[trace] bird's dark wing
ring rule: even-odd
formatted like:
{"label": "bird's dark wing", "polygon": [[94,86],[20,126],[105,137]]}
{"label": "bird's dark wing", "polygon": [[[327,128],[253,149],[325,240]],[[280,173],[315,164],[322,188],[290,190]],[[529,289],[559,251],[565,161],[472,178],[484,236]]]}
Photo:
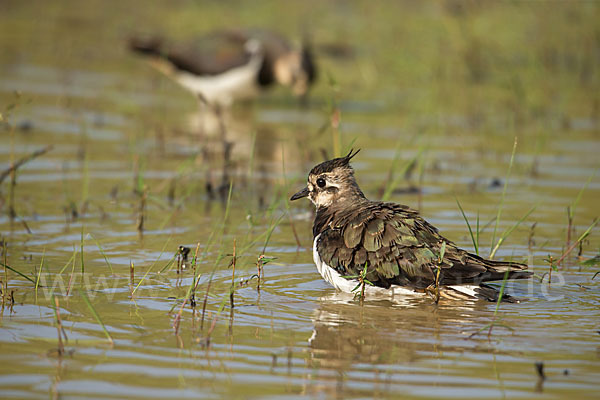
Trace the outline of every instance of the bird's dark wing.
{"label": "bird's dark wing", "polygon": [[[460,249],[439,234],[437,229],[420,217],[417,212],[405,206],[389,203],[370,202],[358,212],[347,211],[332,219],[322,231],[317,244],[317,251],[324,262],[344,276],[357,276],[367,264],[367,279],[377,286],[388,288],[391,284],[424,288],[435,282],[438,267],[440,267],[439,284],[477,283],[490,280],[502,279],[507,269],[511,274],[527,269],[525,265],[514,263],[498,262],[486,260]],[[440,263],[440,254],[444,242],[445,250],[443,258]]]}
{"label": "bird's dark wing", "polygon": [[217,75],[236,67],[246,64],[250,60],[250,55],[244,46],[249,38],[243,31],[217,31],[206,36],[183,42],[171,43],[156,37],[149,38],[139,37],[130,39],[129,46],[133,51],[158,58],[169,63],[178,70],[203,76]]}
{"label": "bird's dark wing", "polygon": [[250,55],[246,50],[245,45],[249,37],[240,32],[230,31],[220,31],[184,44],[175,45],[169,48],[166,53],[169,61],[175,65],[178,69],[199,75],[217,75],[239,66],[246,64],[250,60]]}

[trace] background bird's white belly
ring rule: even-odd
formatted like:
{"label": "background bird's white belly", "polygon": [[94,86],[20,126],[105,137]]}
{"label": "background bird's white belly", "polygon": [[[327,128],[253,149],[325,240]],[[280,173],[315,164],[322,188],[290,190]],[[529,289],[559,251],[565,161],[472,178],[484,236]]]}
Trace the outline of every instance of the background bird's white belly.
{"label": "background bird's white belly", "polygon": [[248,63],[218,75],[208,76],[198,76],[187,72],[179,71],[175,77],[179,84],[191,91],[202,96],[204,100],[211,104],[216,104],[224,106],[230,106],[234,99],[240,99],[254,97],[259,91],[257,77],[262,61],[262,57],[255,57]]}

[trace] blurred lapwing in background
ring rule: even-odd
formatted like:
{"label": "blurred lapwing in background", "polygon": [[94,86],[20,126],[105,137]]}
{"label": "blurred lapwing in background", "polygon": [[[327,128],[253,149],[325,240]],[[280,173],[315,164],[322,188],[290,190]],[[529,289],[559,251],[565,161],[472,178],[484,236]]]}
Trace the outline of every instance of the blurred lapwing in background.
{"label": "blurred lapwing in background", "polygon": [[258,29],[216,31],[199,38],[181,42],[173,42],[161,37],[133,36],[129,41],[129,48],[136,53],[147,57],[155,67],[195,95],[201,103],[210,106],[214,111],[230,106],[237,100],[255,98],[262,91],[277,84],[289,87],[295,95],[303,98],[307,93],[316,76],[316,67],[310,48],[305,44],[299,48],[292,46],[288,40],[276,32]]}

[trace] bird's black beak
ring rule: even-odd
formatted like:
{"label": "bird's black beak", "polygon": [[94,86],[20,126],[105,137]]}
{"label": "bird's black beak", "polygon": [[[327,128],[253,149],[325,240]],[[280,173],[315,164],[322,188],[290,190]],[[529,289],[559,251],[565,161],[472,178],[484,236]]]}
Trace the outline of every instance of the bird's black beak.
{"label": "bird's black beak", "polygon": [[290,199],[290,201],[293,201],[301,198],[306,197],[309,195],[309,191],[308,187],[304,187],[303,189],[293,195]]}

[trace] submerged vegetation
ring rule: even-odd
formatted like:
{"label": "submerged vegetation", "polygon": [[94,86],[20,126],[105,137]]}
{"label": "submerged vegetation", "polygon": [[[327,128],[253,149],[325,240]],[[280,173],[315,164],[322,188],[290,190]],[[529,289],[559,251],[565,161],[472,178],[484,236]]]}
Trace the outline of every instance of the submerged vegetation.
{"label": "submerged vegetation", "polygon": [[[236,15],[235,24],[272,25],[292,36],[302,15],[322,72],[307,104],[299,107],[284,90],[273,91],[252,105],[243,104],[220,116],[216,136],[187,121],[187,112],[197,114],[195,99],[122,51],[123,34],[131,26],[155,26],[181,37],[213,27],[232,11],[218,3],[163,4],[140,8],[134,16],[126,3],[89,2],[87,11],[53,2],[42,6],[47,22],[34,30],[29,20],[40,12],[28,2],[8,2],[1,6],[0,104],[0,263],[2,375],[20,374],[29,378],[0,383],[0,393],[40,394],[39,376],[48,376],[51,395],[174,396],[212,392],[228,397],[327,393],[345,397],[430,393],[419,381],[471,385],[470,376],[479,379],[478,387],[523,394],[524,380],[536,381],[532,363],[545,358],[546,392],[587,391],[596,384],[597,304],[600,237],[598,233],[600,94],[598,67],[598,5],[592,2],[540,4],[533,2],[477,3],[450,0],[438,3],[398,3],[260,2]],[[312,264],[311,207],[291,205],[287,199],[315,161],[341,154],[349,147],[364,149],[355,164],[357,178],[369,198],[403,203],[418,210],[450,239],[484,257],[528,262],[536,276],[531,282],[497,282],[498,303],[457,304],[441,297],[437,283],[428,297],[394,304],[365,297],[368,265],[356,277],[355,296],[340,299],[319,277]],[[88,391],[67,385],[90,377],[78,370],[97,374]],[[576,382],[561,373],[582,360]],[[406,368],[414,366],[425,376],[406,382]],[[123,384],[123,393],[101,388],[104,382]],[[505,294],[526,300],[520,304],[500,303]],[[452,372],[438,365],[453,364]]]}

